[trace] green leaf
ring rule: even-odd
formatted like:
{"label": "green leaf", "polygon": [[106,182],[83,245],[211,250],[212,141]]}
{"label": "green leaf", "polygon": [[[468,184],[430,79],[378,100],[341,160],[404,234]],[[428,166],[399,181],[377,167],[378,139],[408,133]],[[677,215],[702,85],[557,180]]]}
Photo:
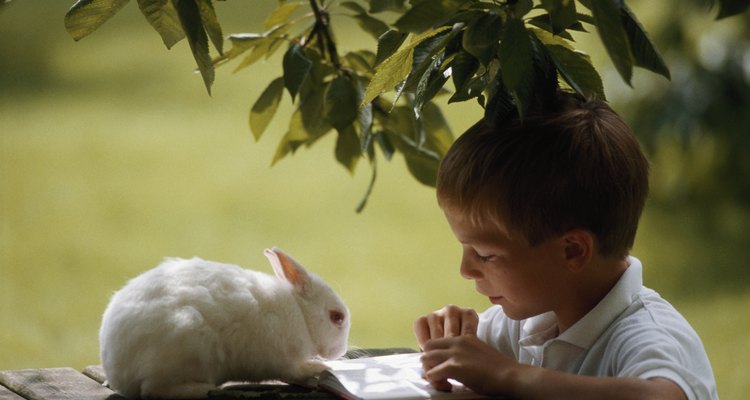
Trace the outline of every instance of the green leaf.
{"label": "green leaf", "polygon": [[286,52],[283,59],[283,69],[284,83],[293,101],[300,87],[310,71],[312,67],[312,62],[305,56],[303,48],[299,44],[295,43]]}
{"label": "green leaf", "polygon": [[388,30],[378,39],[377,52],[375,62],[375,66],[379,65],[383,61],[395,53],[404,42],[408,35],[408,34],[399,32],[394,30]]}
{"label": "green leaf", "polygon": [[375,54],[367,50],[358,50],[360,51],[348,52],[342,57],[348,67],[362,75],[367,75],[372,71],[375,59]]}
{"label": "green leaf", "polygon": [[533,51],[534,77],[533,85],[532,103],[536,106],[540,105],[544,107],[546,105],[556,101],[556,93],[560,85],[560,77],[554,63],[544,45],[535,35],[530,33],[529,36],[531,40]]}
{"label": "green leaf", "polygon": [[290,18],[292,14],[300,8],[304,4],[300,2],[291,2],[287,3],[283,2],[280,2],[279,6],[273,11],[268,15],[264,22],[264,30],[268,30],[278,25],[285,23]]}
{"label": "green leaf", "polygon": [[[593,17],[591,15],[580,13],[578,13],[578,20],[582,23],[586,23],[590,25],[595,25],[595,21]],[[585,30],[581,24],[580,30],[577,26],[575,29],[580,31],[585,32]]]}
{"label": "green leaf", "polygon": [[214,70],[212,60],[209,54],[208,39],[204,29],[199,9],[197,5],[194,1],[182,0],[177,3],[177,12],[179,16],[180,22],[185,33],[193,55],[206,87],[209,94],[214,78]]}
{"label": "green leaf", "polygon": [[485,108],[484,121],[491,126],[495,126],[508,118],[512,113],[517,108],[511,95],[505,87],[502,79],[492,79],[487,86],[488,98]]}
{"label": "green leaf", "polygon": [[340,4],[340,5],[350,10],[355,12],[357,14],[367,14],[367,10],[361,5],[358,3],[354,1],[345,1]]}
{"label": "green leaf", "polygon": [[559,34],[578,22],[578,15],[576,9],[574,0],[541,0],[541,5],[548,12],[553,34]]}
{"label": "green leaf", "polygon": [[742,13],[750,7],[750,1],[746,0],[719,0],[720,6],[718,14],[716,20],[721,19]]}
{"label": "green leaf", "polygon": [[381,131],[374,135],[375,142],[377,143],[383,153],[385,158],[390,161],[393,155],[396,151],[395,147],[385,133]]}
{"label": "green leaf", "polygon": [[410,92],[416,91],[420,80],[424,78],[429,69],[434,69],[434,61],[438,58],[443,57],[447,50],[447,46],[455,36],[462,32],[461,30],[452,28],[448,34],[440,33],[423,41],[414,48],[412,65],[412,69],[408,77],[402,90]]}
{"label": "green leaf", "polygon": [[[554,29],[551,24],[549,14],[542,14],[534,17],[528,20],[527,23],[534,26],[539,28],[547,32],[552,33]],[[564,38],[568,40],[573,41],[574,39],[570,33],[565,30],[555,34],[557,38],[558,37]],[[582,30],[582,26],[580,23],[575,26],[580,26]]]}
{"label": "green leaf", "polygon": [[369,12],[372,13],[376,13],[386,11],[401,12],[405,9],[404,4],[405,0],[369,0],[370,5]]}
{"label": "green leaf", "polygon": [[[399,106],[393,109],[386,119],[381,120],[387,138],[399,152],[403,154],[409,171],[419,182],[429,186],[435,186],[438,166],[442,155],[441,153],[444,141],[443,133],[426,131],[422,125],[415,118],[409,107]],[[425,112],[429,115],[433,111],[432,106],[425,106]]]}
{"label": "green leaf", "polygon": [[291,153],[294,153],[299,147],[310,139],[309,133],[305,130],[303,121],[302,112],[298,109],[291,116],[288,130],[282,138],[278,145],[271,163],[272,166]]}
{"label": "green leaf", "polygon": [[213,7],[212,0],[196,0],[200,11],[200,15],[205,29],[214,46],[220,54],[223,54],[223,35],[222,30]]}
{"label": "green leaf", "polygon": [[498,54],[501,65],[501,72],[504,85],[515,99],[519,114],[522,119],[530,102],[533,90],[534,78],[533,50],[530,36],[521,19],[511,18],[507,22],[504,34],[498,50]]}
{"label": "green leaf", "polygon": [[553,35],[550,31],[543,28],[539,29],[532,27],[528,28],[528,30],[533,33],[540,42],[545,45],[560,45],[565,47],[571,50],[575,50],[571,44],[567,41],[560,35]]}
{"label": "green leaf", "polygon": [[357,21],[359,26],[366,32],[376,39],[377,39],[384,33],[389,30],[389,25],[379,19],[378,19],[366,14],[359,14],[354,17]]}
{"label": "green leaf", "polygon": [[440,160],[433,154],[431,154],[424,149],[420,149],[416,143],[406,137],[399,135],[394,135],[392,140],[399,151],[404,155],[408,170],[419,182],[427,186],[434,187],[436,183],[437,173]]}
{"label": "green leaf", "polygon": [[77,41],[93,32],[114,15],[129,1],[127,0],[77,0],[67,12],[64,18],[65,27],[68,33]]}
{"label": "green leaf", "polygon": [[344,166],[352,175],[361,156],[360,142],[355,130],[351,124],[342,129],[338,129],[338,135],[335,147],[335,156],[338,162]]}
{"label": "green leaf", "polygon": [[232,45],[230,49],[215,59],[213,60],[214,66],[218,66],[228,62],[254,47],[260,43],[264,36],[260,34],[235,34],[233,35],[229,35],[228,39]]}
{"label": "green leaf", "polygon": [[377,177],[377,168],[376,159],[371,157],[372,171],[372,175],[367,189],[365,194],[356,208],[356,213],[361,213],[364,209],[368,201],[374,187]]}
{"label": "green leaf", "polygon": [[617,0],[599,0],[590,2],[591,9],[599,35],[609,56],[620,75],[627,84],[631,86],[632,70],[634,60],[631,50],[627,34],[623,26],[620,10]]}
{"label": "green leaf", "polygon": [[384,22],[369,15],[365,9],[360,5],[352,1],[346,1],[340,5],[355,12],[355,16],[352,16],[363,30],[371,35],[377,40],[384,33],[389,30],[389,26]]}
{"label": "green leaf", "polygon": [[[247,50],[252,50],[248,53],[232,72],[236,72],[240,70],[248,67],[252,65],[256,62],[264,57],[268,52],[275,38],[269,37],[261,37],[253,43],[248,43],[248,45],[252,44]],[[233,48],[229,50],[232,52]]]}
{"label": "green leaf", "polygon": [[261,94],[252,107],[249,118],[249,124],[256,141],[260,139],[277,110],[283,93],[284,85],[283,78],[280,77],[273,80]]}
{"label": "green leaf", "polygon": [[172,2],[163,2],[160,0],[138,0],[138,4],[141,11],[151,25],[160,35],[165,46],[169,49],[175,44],[184,38],[185,34],[180,23],[179,18]]}
{"label": "green leaf", "polygon": [[576,51],[570,49],[560,45],[545,45],[546,48],[556,68],[567,84],[577,92],[586,96],[593,96],[600,99],[606,99],[601,78],[591,63],[590,59],[586,54]]}
{"label": "green leaf", "polygon": [[476,58],[464,51],[459,51],[450,63],[451,73],[451,77],[454,84],[455,90],[457,92],[461,91],[465,84],[472,78],[479,68],[479,63]]}
{"label": "green leaf", "polygon": [[622,16],[623,26],[628,36],[631,51],[636,65],[652,71],[665,77],[670,80],[670,72],[663,59],[646,32],[630,9],[623,2],[622,11]]}
{"label": "green leaf", "polygon": [[253,64],[262,58],[268,59],[279,47],[285,41],[284,39],[289,28],[289,24],[281,24],[283,25],[278,25],[270,31],[263,34],[261,38],[254,43],[250,43],[248,44],[252,50],[235,69],[234,73]]}
{"label": "green leaf", "polygon": [[271,163],[271,167],[279,161],[291,153],[294,153],[298,147],[302,145],[307,140],[307,133],[305,132],[301,122],[301,115],[298,110],[297,112],[293,113],[290,122],[290,127],[289,129],[282,138],[278,145]]}
{"label": "green leaf", "polygon": [[532,10],[534,6],[532,0],[517,0],[512,2],[509,2],[513,11],[512,12],[513,16],[520,19]]}
{"label": "green leaf", "polygon": [[340,132],[351,126],[353,122],[357,119],[358,104],[358,96],[355,88],[350,78],[345,75],[339,75],[329,83],[325,91],[324,101],[325,103],[323,116],[327,119],[330,124]]}
{"label": "green leaf", "polygon": [[502,32],[502,21],[500,16],[492,11],[487,13],[483,13],[469,24],[464,31],[462,39],[462,46],[466,52],[472,55],[483,65],[488,65],[490,60],[494,57],[497,50]]}
{"label": "green leaf", "polygon": [[459,102],[464,101],[481,96],[485,90],[488,82],[487,75],[484,74],[470,79],[464,83],[461,87],[457,88],[454,94],[449,98],[448,103]]}
{"label": "green leaf", "polygon": [[414,48],[422,42],[450,28],[448,27],[442,27],[437,29],[428,31],[413,37],[408,44],[386,59],[376,68],[372,79],[366,90],[364,99],[361,105],[370,102],[384,91],[391,90],[399,83],[404,80],[411,70]]}
{"label": "green leaf", "polygon": [[371,101],[383,92],[391,90],[400,82],[404,80],[411,70],[411,62],[413,54],[413,47],[409,46],[388,58],[376,68],[372,79],[367,87],[364,99],[360,106]]}
{"label": "green leaf", "polygon": [[[371,148],[370,144],[371,144],[373,136],[372,134],[373,120],[373,103],[368,103],[360,107],[357,108],[357,120],[362,148],[360,149],[364,153],[369,152]],[[365,94],[365,88],[366,84],[361,81],[364,79],[354,76],[354,86],[357,98],[356,104],[361,104]]]}
{"label": "green leaf", "polygon": [[429,102],[423,107],[422,116],[422,125],[427,135],[425,146],[433,150],[442,158],[454,142],[454,138],[447,121],[443,115],[439,107],[433,102]]}
{"label": "green leaf", "polygon": [[454,15],[468,0],[430,0],[417,3],[400,17],[393,25],[401,32],[419,33],[438,25]]}
{"label": "green leaf", "polygon": [[304,84],[300,91],[299,111],[301,111],[302,125],[308,136],[305,145],[311,145],[316,141],[332,130],[332,126],[325,117],[325,102],[326,84],[321,81],[316,81],[313,79],[308,79]]}
{"label": "green leaf", "polygon": [[421,118],[422,110],[425,104],[431,100],[439,91],[448,79],[449,78],[442,73],[442,66],[445,58],[442,55],[435,58],[420,78],[415,91],[413,105],[414,113],[417,118]]}

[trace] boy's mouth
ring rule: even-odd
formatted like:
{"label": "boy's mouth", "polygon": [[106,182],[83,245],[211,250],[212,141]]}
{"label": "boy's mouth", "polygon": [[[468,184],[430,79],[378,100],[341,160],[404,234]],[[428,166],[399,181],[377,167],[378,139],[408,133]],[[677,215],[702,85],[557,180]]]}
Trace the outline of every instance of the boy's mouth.
{"label": "boy's mouth", "polygon": [[489,296],[489,299],[492,304],[500,304],[503,298],[502,296]]}

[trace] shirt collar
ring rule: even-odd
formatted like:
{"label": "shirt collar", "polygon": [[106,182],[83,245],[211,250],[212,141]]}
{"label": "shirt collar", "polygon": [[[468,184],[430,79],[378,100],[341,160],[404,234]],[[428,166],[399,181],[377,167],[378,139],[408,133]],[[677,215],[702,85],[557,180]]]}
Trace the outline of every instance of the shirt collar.
{"label": "shirt collar", "polygon": [[626,308],[630,305],[642,286],[642,264],[637,258],[631,256],[627,259],[629,266],[607,295],[590,311],[582,318],[560,335],[557,339],[570,343],[585,349],[590,348],[596,340]]}
{"label": "shirt collar", "polygon": [[523,333],[520,339],[519,344],[522,346],[530,346],[541,345],[550,340],[558,336],[557,318],[554,312],[550,311],[545,313],[534,316],[527,319],[522,322],[522,327]]}

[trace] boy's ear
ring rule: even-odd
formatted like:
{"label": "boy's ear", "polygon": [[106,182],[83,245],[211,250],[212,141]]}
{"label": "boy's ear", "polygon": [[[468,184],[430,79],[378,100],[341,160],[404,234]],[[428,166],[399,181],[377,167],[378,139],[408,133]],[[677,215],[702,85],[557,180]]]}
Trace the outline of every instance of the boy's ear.
{"label": "boy's ear", "polygon": [[595,249],[595,239],[593,233],[584,229],[574,229],[567,232],[563,235],[564,247],[564,255],[567,268],[572,272],[581,272],[593,257]]}

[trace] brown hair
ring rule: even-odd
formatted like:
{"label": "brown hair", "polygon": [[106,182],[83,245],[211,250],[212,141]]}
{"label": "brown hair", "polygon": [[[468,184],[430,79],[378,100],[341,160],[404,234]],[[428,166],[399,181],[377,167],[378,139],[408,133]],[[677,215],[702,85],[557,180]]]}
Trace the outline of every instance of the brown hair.
{"label": "brown hair", "polygon": [[521,121],[515,118],[491,127],[483,121],[478,122],[457,139],[444,158],[438,171],[437,190],[438,202],[442,208],[451,208],[465,214],[474,224],[503,223],[506,228],[519,233],[533,246],[575,228],[583,228],[596,234],[600,255],[624,257],[632,247],[638,223],[648,192],[648,163],[633,133],[621,118],[603,101],[588,99],[576,94],[559,91],[553,109],[531,113]]}

